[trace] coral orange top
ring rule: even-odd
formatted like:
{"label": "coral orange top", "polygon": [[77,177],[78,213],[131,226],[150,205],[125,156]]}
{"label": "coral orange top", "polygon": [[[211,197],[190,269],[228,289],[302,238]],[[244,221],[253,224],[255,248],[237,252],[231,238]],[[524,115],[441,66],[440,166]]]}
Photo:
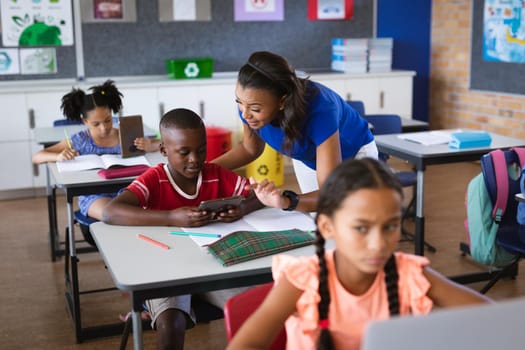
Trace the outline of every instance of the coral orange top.
{"label": "coral orange top", "polygon": [[[331,301],[329,311],[329,327],[336,349],[342,349],[359,350],[362,336],[366,326],[369,321],[389,318],[389,307],[383,270],[379,273],[370,289],[364,294],[358,296],[350,294],[339,282],[335,271],[334,258],[334,250],[326,251],[326,260],[329,273],[328,279]],[[294,286],[305,291],[298,300],[296,306],[297,312],[288,318],[285,324],[287,336],[287,349],[314,349],[319,331],[318,311],[317,306],[320,299],[318,292],[318,260],[316,256],[296,258],[284,255],[274,256],[272,269],[274,280],[278,283],[280,278],[287,278]],[[433,302],[425,295],[430,288],[430,284],[424,276],[422,271],[424,266],[428,265],[429,261],[424,257],[401,253],[395,253],[398,272],[399,276],[398,287],[400,310],[400,315],[413,314],[427,314],[432,308]]]}

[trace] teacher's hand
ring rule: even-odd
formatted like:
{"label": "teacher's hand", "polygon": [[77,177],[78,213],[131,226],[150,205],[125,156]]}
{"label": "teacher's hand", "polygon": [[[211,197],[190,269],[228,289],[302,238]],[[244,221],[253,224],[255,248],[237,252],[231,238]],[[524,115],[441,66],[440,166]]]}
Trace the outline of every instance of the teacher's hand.
{"label": "teacher's hand", "polygon": [[288,205],[288,199],[282,196],[281,190],[276,187],[274,183],[265,179],[262,182],[258,183],[256,181],[253,177],[250,177],[250,188],[253,190],[260,202],[269,207],[281,208],[286,208]]}

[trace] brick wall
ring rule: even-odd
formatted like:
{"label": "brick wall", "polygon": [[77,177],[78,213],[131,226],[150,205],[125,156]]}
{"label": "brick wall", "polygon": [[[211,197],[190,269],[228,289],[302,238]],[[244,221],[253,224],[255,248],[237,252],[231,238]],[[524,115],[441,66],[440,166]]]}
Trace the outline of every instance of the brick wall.
{"label": "brick wall", "polygon": [[469,91],[470,49],[471,20],[472,8],[471,0],[432,0],[432,7],[431,52],[430,96],[430,121],[431,128],[454,128],[458,127],[475,128],[521,138],[525,138],[525,95],[519,95],[473,91]]}

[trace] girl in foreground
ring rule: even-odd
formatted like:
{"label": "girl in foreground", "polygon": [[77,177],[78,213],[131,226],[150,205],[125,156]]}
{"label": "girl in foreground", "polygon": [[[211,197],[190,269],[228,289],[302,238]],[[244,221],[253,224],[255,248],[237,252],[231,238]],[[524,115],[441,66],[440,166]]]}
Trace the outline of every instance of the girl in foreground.
{"label": "girl in foreground", "polygon": [[[385,319],[395,315],[417,314],[428,314],[434,306],[449,307],[490,302],[488,298],[472,290],[455,283],[428,267],[429,262],[425,257],[395,252],[400,236],[402,197],[402,187],[384,164],[369,158],[357,160],[348,160],[339,165],[329,176],[321,189],[317,209],[316,256],[296,258],[283,255],[275,256],[272,269],[275,285],[259,308],[244,324],[232,340],[227,349],[268,348],[284,323],[286,328],[288,349],[359,349],[364,329],[369,321]],[[253,184],[260,200],[267,205],[279,195],[272,183]],[[325,251],[325,239],[333,239],[336,249]]]}

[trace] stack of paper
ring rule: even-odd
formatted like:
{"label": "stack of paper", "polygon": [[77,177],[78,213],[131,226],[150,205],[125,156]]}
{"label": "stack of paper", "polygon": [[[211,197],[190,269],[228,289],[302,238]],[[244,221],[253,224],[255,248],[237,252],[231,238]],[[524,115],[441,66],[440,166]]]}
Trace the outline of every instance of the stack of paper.
{"label": "stack of paper", "polygon": [[353,73],[366,73],[367,69],[367,60],[368,40],[365,38],[359,38],[355,39],[349,38],[336,38],[332,40],[332,57],[331,66],[332,70]]}
{"label": "stack of paper", "polygon": [[78,156],[71,160],[68,160],[57,162],[57,168],[59,172],[66,172],[87,170],[94,169],[107,169],[118,166],[129,166],[144,165],[151,166],[145,156],[139,156],[127,158],[122,158],[121,154],[104,154],[102,155],[88,154]]}
{"label": "stack of paper", "polygon": [[393,38],[373,38],[368,40],[368,72],[386,72],[391,71],[392,62]]}

